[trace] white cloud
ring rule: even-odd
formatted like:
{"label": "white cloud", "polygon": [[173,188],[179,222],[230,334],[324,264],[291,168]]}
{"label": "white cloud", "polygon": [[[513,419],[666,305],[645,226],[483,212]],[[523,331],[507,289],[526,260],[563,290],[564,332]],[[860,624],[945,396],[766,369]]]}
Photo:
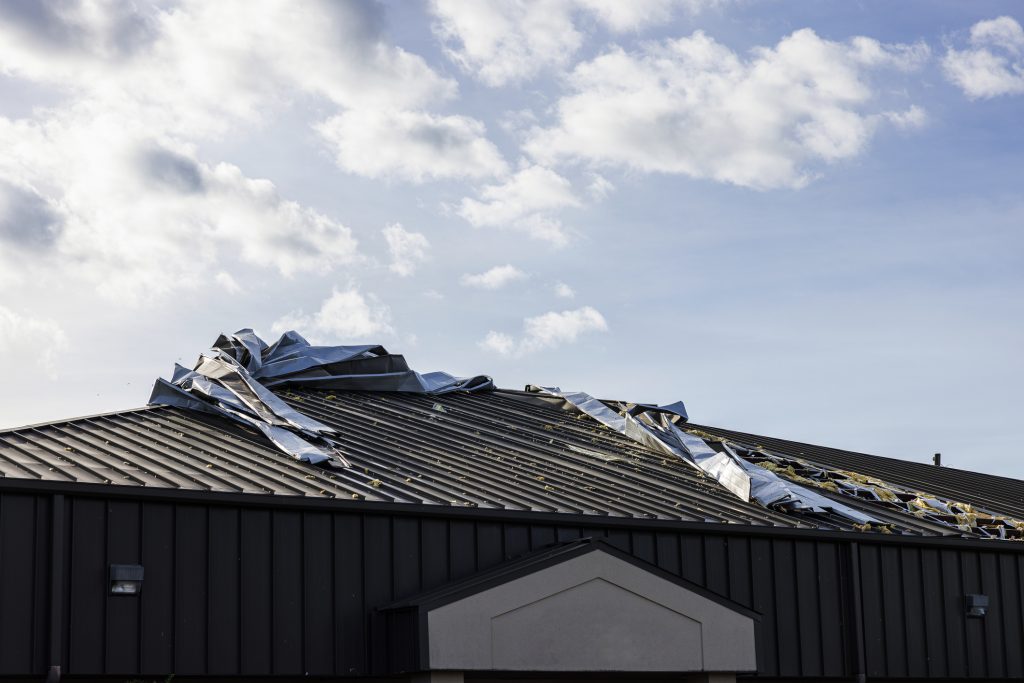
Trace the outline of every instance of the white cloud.
{"label": "white cloud", "polygon": [[235,120],[261,120],[296,92],[321,96],[342,107],[417,107],[455,94],[456,82],[438,75],[419,57],[387,43],[381,32],[381,9],[369,3],[310,0],[299,13],[288,0],[187,0],[167,7],[116,2],[0,3],[0,64],[5,72],[40,82],[53,83],[116,108],[132,110],[141,118],[181,135],[227,131]]}
{"label": "white cloud", "polygon": [[36,318],[19,313],[0,305],[0,354],[12,359],[19,358],[19,363],[34,364],[51,380],[56,379],[60,355],[69,348],[66,333],[55,321]]}
{"label": "white cloud", "polygon": [[51,248],[60,237],[63,220],[59,207],[38,193],[32,186],[17,178],[7,179],[0,176],[0,241],[6,248],[19,251],[23,255],[28,253],[37,254]]}
{"label": "white cloud", "polygon": [[501,355],[509,356],[514,354],[516,350],[516,341],[510,336],[506,334],[497,332],[492,330],[488,332],[484,339],[479,344],[483,349],[495,352]]}
{"label": "white cloud", "polygon": [[1007,15],[995,19],[978,22],[970,29],[969,48],[962,50],[949,48],[943,60],[943,68],[948,79],[963,90],[970,99],[989,98],[1005,95],[1024,94],[1024,29],[1019,22]]}
{"label": "white cloud", "polygon": [[594,308],[588,306],[577,309],[558,312],[552,311],[536,317],[526,318],[523,323],[523,332],[520,338],[516,339],[505,333],[490,331],[480,343],[481,348],[506,356],[521,356],[543,350],[556,348],[565,344],[575,343],[582,333],[607,331],[608,327],[604,317]]}
{"label": "white cloud", "polygon": [[586,190],[593,200],[600,201],[606,198],[615,188],[614,184],[601,175],[594,173],[592,177],[591,181]]}
{"label": "white cloud", "polygon": [[345,344],[363,342],[375,343],[380,335],[392,334],[390,309],[372,294],[365,296],[354,287],[341,291],[334,289],[331,296],[324,300],[319,311],[308,316],[301,311],[289,313],[272,324],[272,331],[275,335],[294,329],[314,343],[340,343]]}
{"label": "white cloud", "polygon": [[[474,119],[401,113],[453,97],[457,82],[433,71],[422,58],[386,41],[381,7],[367,2],[310,0],[299,13],[287,0],[227,0],[213,4],[200,0],[150,4],[70,0],[66,2],[0,3],[0,73],[45,86],[60,97],[56,106],[35,110],[30,119],[0,119],[0,271],[6,281],[27,270],[55,269],[63,277],[81,276],[115,300],[130,302],[207,282],[236,259],[288,275],[329,270],[357,259],[356,243],[349,229],[331,217],[280,196],[271,180],[247,177],[236,165],[203,159],[201,145],[267,122],[298,98],[314,98],[335,111],[390,111],[397,120],[411,120],[455,141],[449,161],[437,160],[438,175],[455,173],[452,164],[464,164],[468,177],[485,177],[484,168],[504,170],[503,162]],[[402,171],[429,174],[412,156]],[[419,130],[413,125],[390,149],[398,149]],[[34,250],[32,259],[16,258],[27,249]],[[379,138],[379,150],[387,149],[388,140]]]}
{"label": "white cloud", "polygon": [[289,276],[300,272],[322,272],[357,259],[357,243],[347,227],[320,213],[281,197],[272,181],[246,177],[238,167],[227,163],[209,164],[199,160],[191,145],[166,139],[163,143],[153,142],[143,124],[85,103],[54,113],[43,122],[0,119],[0,184],[32,187],[46,203],[33,214],[52,216],[41,249],[38,236],[3,234],[6,240],[35,241],[39,255],[31,260],[19,259],[12,250],[0,250],[0,263],[10,269],[52,267],[64,277],[81,277],[113,300],[135,304],[156,295],[199,285],[206,272],[223,270],[222,262],[236,259]]}
{"label": "white cloud", "polygon": [[1024,29],[1017,20],[1008,16],[1003,16],[995,19],[978,22],[971,29],[971,42],[980,45],[989,45],[1003,49],[1017,56],[1024,54]]}
{"label": "white cloud", "polygon": [[359,109],[346,112],[325,121],[317,126],[317,130],[335,151],[338,166],[347,171],[372,178],[398,178],[419,183],[427,179],[468,178],[475,179],[499,175],[507,171],[507,166],[500,152],[485,136],[485,127],[480,121],[464,116],[438,116],[423,112],[388,110]]}
{"label": "white cloud", "polygon": [[434,0],[432,8],[437,20],[433,29],[445,46],[445,54],[464,70],[488,85],[498,86],[532,77],[545,68],[555,68],[566,64],[582,43],[582,37],[572,22],[571,3],[557,0],[530,3],[508,2],[481,2],[477,0]]}
{"label": "white cloud", "polygon": [[242,291],[242,288],[231,274],[222,270],[215,275],[215,282],[223,288],[228,294],[236,294]]}
{"label": "white cloud", "polygon": [[869,107],[875,94],[867,79],[871,69],[915,70],[927,59],[929,52],[925,45],[888,45],[863,37],[842,43],[822,39],[808,28],[783,38],[774,48],[756,48],[750,58],[743,58],[699,31],[679,39],[648,43],[633,53],[616,46],[594,59],[577,65],[567,79],[571,92],[556,104],[557,122],[553,127],[533,129],[524,148],[541,164],[575,161],[653,172],[676,173],[757,188],[802,187],[816,174],[815,165],[851,158],[863,150],[885,113]]}
{"label": "white cloud", "polygon": [[458,208],[457,213],[476,227],[495,227],[521,230],[533,237],[551,242],[557,246],[567,244],[568,236],[560,220],[549,215],[552,211],[581,206],[580,202],[573,192],[569,181],[552,170],[538,165],[525,166],[500,184],[486,186],[479,191],[479,199],[464,198]]}
{"label": "white cloud", "polygon": [[442,42],[447,56],[462,69],[488,85],[499,86],[531,78],[546,70],[556,70],[565,66],[581,46],[585,35],[575,21],[579,18],[594,19],[613,32],[635,31],[669,20],[677,6],[693,12],[709,5],[718,4],[717,0],[538,0],[531,2],[513,2],[502,0],[433,0],[431,7],[436,19],[433,31]]}
{"label": "white cloud", "polygon": [[910,129],[911,128],[918,128],[925,125],[929,119],[924,109],[916,105],[913,105],[905,111],[898,111],[886,112],[884,115],[892,124],[900,128]]}
{"label": "white cloud", "polygon": [[555,295],[561,298],[571,299],[575,297],[575,291],[567,284],[563,282],[557,282],[553,288]]}
{"label": "white cloud", "polygon": [[517,110],[509,110],[504,112],[499,120],[499,127],[510,136],[519,136],[522,132],[531,128],[537,124],[538,120],[536,115],[531,109],[525,108]]}
{"label": "white cloud", "polygon": [[704,6],[718,4],[713,0],[686,0],[682,2],[675,0],[633,0],[626,2],[619,0],[577,0],[577,5],[593,14],[608,28],[617,32],[635,31],[670,20],[677,6],[681,6],[692,12],[700,11]]}
{"label": "white cloud", "polygon": [[427,260],[430,246],[428,239],[423,234],[405,230],[400,224],[396,223],[382,228],[382,233],[387,243],[391,258],[390,270],[400,276],[405,277],[412,275],[420,263]]}
{"label": "white cloud", "polygon": [[482,273],[476,274],[464,274],[459,280],[465,286],[494,290],[502,287],[514,281],[525,279],[527,274],[510,264],[496,266]]}

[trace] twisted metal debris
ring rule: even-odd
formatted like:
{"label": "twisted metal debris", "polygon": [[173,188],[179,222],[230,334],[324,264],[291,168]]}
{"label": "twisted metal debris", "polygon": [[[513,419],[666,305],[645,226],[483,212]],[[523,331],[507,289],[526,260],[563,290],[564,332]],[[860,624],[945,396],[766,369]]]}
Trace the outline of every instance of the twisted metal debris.
{"label": "twisted metal debris", "polygon": [[[840,495],[867,501],[895,511],[936,523],[961,532],[988,538],[1024,540],[1024,520],[1001,515],[971,504],[952,500],[914,489],[897,485],[853,471],[829,468],[801,459],[784,456],[761,449],[747,450],[746,458],[754,465],[792,481]],[[724,446],[729,442],[721,440]],[[716,440],[720,438],[706,435]]]}
{"label": "twisted metal debris", "polygon": [[[979,507],[892,484],[858,473],[824,466],[735,442],[685,426],[689,417],[682,402],[664,406],[599,400],[588,394],[530,385],[522,398],[577,411],[647,447],[674,456],[712,478],[744,501],[754,500],[773,510],[839,514],[857,529],[893,532],[893,523],[882,521],[882,509],[914,516],[956,531],[985,537],[1024,539],[1024,522]],[[296,332],[288,332],[269,347],[249,328],[230,335],[221,335],[190,370],[177,364],[170,382],[158,378],[149,402],[222,416],[259,430],[282,451],[304,462],[348,468],[337,431],[294,409],[274,394],[272,389],[295,387],[358,391],[387,391],[437,394],[494,390],[490,376],[458,378],[443,372],[420,374],[410,369],[403,356],[388,353],[382,346],[312,346]],[[875,517],[842,502],[842,497],[880,506]]]}
{"label": "twisted metal debris", "polygon": [[289,386],[343,390],[397,391],[431,394],[493,390],[491,377],[458,378],[443,372],[420,374],[410,369],[403,356],[388,353],[384,346],[311,346],[299,333],[288,331],[270,347],[249,328],[232,334],[219,336],[210,349],[201,355],[192,370],[176,365],[170,382],[161,378],[156,381],[149,403],[153,405],[167,405],[223,416],[259,430],[282,451],[302,461],[348,467],[335,430],[291,408],[269,389]]}
{"label": "twisted metal debris", "polygon": [[644,445],[673,455],[690,464],[716,480],[744,501],[753,499],[768,507],[824,513],[832,512],[860,525],[880,524],[878,520],[844,504],[779,476],[770,470],[758,467],[739,456],[733,448],[724,443],[721,453],[712,448],[700,437],[678,427],[689,419],[681,402],[662,407],[640,404],[610,402],[614,408],[584,392],[563,392],[558,388],[529,385],[527,391],[537,394],[536,398],[581,411],[608,427]]}

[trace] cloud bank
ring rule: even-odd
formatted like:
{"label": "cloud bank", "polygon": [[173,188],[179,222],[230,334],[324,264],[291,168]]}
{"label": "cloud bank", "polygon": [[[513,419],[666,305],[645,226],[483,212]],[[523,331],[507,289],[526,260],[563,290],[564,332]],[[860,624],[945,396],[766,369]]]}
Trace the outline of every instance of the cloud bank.
{"label": "cloud bank", "polygon": [[842,43],[822,39],[811,29],[802,29],[782,39],[775,47],[754,49],[750,57],[742,57],[699,30],[688,37],[647,43],[632,52],[616,46],[594,59],[578,64],[566,78],[570,93],[558,99],[555,125],[533,128],[524,148],[537,162],[549,166],[567,162],[624,168],[636,171],[679,174],[760,189],[801,188],[818,173],[819,166],[855,157],[865,149],[879,123],[892,113],[872,105],[875,95],[868,76],[876,70],[915,71],[930,56],[926,45],[884,44],[862,36]]}
{"label": "cloud bank", "polygon": [[564,68],[584,43],[585,29],[582,24],[591,21],[614,33],[635,31],[667,21],[679,7],[692,12],[717,3],[713,0],[544,0],[533,2],[519,2],[476,0],[432,0],[431,9],[435,17],[434,32],[441,42],[448,58],[466,72],[489,86],[496,87],[524,81],[537,76],[544,71]]}

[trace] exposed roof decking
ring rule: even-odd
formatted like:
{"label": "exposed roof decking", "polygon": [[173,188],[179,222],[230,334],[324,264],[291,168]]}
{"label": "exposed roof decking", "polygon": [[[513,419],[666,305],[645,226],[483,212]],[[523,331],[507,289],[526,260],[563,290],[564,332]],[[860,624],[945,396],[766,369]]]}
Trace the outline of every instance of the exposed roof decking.
{"label": "exposed roof decking", "polygon": [[761,446],[771,451],[829,467],[852,471],[912,489],[993,510],[998,513],[1024,519],[1024,481],[1016,479],[955,468],[848,451],[692,423],[687,423],[689,427],[722,437],[748,447]]}

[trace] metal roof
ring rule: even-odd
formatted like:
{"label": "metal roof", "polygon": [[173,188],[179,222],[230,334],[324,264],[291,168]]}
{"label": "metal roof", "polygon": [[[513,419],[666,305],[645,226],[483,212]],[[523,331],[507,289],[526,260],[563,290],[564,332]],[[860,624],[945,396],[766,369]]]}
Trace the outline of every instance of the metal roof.
{"label": "metal roof", "polygon": [[[290,406],[336,430],[350,468],[340,469],[302,463],[278,451],[260,433],[221,418],[164,406],[82,418],[0,432],[0,477],[41,481],[372,501],[783,527],[850,528],[849,524],[826,515],[781,513],[738,498],[688,464],[645,447],[575,412],[525,402],[509,391],[436,396],[389,392],[348,392],[306,389],[276,391]],[[958,480],[948,469],[900,462],[883,467],[880,458],[820,448],[812,453],[822,464],[847,467],[899,482],[921,481],[920,487],[961,500],[980,500],[1004,514],[1024,515],[1020,482],[984,475]],[[916,517],[877,509],[865,500],[852,502],[892,522],[903,534],[950,535],[950,529]],[[700,426],[705,431],[801,457],[815,447]],[[924,469],[936,471],[930,479]]]}

